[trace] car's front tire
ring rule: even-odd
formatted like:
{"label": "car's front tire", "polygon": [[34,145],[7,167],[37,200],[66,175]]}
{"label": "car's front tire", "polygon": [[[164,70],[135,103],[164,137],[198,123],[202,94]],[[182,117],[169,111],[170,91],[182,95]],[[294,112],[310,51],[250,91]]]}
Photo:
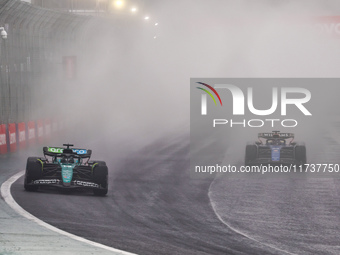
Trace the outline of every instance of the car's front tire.
{"label": "car's front tire", "polygon": [[245,166],[250,165],[250,162],[256,159],[257,157],[257,146],[253,144],[254,145],[250,145],[250,144],[246,146],[245,159]]}
{"label": "car's front tire", "polygon": [[99,184],[100,188],[94,188],[93,191],[94,195],[101,196],[105,196],[108,192],[108,167],[107,167],[105,162],[103,161],[95,161],[93,167],[93,181],[98,184]]}
{"label": "car's front tire", "polygon": [[36,191],[38,188],[38,186],[28,185],[31,183],[35,180],[40,178],[42,175],[42,163],[38,160],[41,158],[35,157],[30,157],[27,159],[26,170],[24,180],[24,187],[26,191]]}
{"label": "car's front tire", "polygon": [[304,168],[304,163],[305,165],[307,161],[306,160],[306,149],[305,145],[297,145],[295,148],[295,158],[299,165],[302,165]]}

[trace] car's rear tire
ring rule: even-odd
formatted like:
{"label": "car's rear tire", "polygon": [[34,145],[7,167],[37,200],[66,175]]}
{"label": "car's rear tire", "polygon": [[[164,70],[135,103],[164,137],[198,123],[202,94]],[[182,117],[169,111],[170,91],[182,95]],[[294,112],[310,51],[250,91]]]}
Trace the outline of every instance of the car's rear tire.
{"label": "car's rear tire", "polygon": [[24,187],[26,191],[34,191],[38,190],[38,186],[35,186],[29,185],[31,182],[37,179],[41,178],[42,174],[42,163],[38,160],[41,158],[35,157],[29,157],[27,160],[25,176],[24,181]]}
{"label": "car's rear tire", "polygon": [[254,145],[248,145],[246,146],[245,161],[245,165],[250,165],[250,162],[256,159],[257,157],[257,146],[253,144]]}
{"label": "car's rear tire", "polygon": [[305,145],[297,145],[295,148],[295,158],[299,165],[302,165],[304,168],[304,163],[305,165],[307,161],[306,160],[306,149]]}
{"label": "car's rear tire", "polygon": [[100,188],[93,188],[93,191],[94,195],[101,196],[105,196],[108,192],[108,167],[107,167],[105,162],[103,161],[96,161],[94,162],[93,171],[93,181],[98,184],[99,184]]}
{"label": "car's rear tire", "polygon": [[94,166],[95,163],[96,164],[102,166],[106,166],[106,162],[104,161],[100,161],[97,160],[92,162]]}

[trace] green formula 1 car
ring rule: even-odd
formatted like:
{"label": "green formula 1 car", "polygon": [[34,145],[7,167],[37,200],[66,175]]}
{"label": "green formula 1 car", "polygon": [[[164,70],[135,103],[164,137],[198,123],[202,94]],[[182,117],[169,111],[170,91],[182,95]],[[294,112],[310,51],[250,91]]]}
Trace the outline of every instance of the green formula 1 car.
{"label": "green formula 1 car", "polygon": [[71,148],[73,144],[62,144],[67,148],[55,147],[43,147],[44,158],[34,157],[28,157],[27,162],[24,183],[24,187],[26,191],[36,191],[39,187],[48,186],[53,186],[65,189],[77,188],[84,189],[91,189],[95,195],[106,195],[108,191],[108,168],[104,161],[89,161],[91,156],[92,150]]}

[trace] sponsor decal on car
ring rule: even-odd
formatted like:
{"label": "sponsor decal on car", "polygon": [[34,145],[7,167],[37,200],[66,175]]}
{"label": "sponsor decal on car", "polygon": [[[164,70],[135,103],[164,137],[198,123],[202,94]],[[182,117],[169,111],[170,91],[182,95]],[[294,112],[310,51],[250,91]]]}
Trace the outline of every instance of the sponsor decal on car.
{"label": "sponsor decal on car", "polygon": [[60,180],[56,179],[39,179],[41,180],[36,180],[32,183],[37,184],[59,184]]}
{"label": "sponsor decal on car", "polygon": [[65,183],[70,183],[72,179],[73,175],[73,165],[67,165],[63,164],[61,165],[62,169],[62,173],[63,181]]}
{"label": "sponsor decal on car", "polygon": [[[63,153],[64,149],[62,148],[49,147],[48,150],[49,152],[56,153]],[[73,152],[79,155],[82,155],[87,154],[87,150],[85,149],[72,149]]]}
{"label": "sponsor decal on car", "polygon": [[86,187],[90,187],[99,188],[99,185],[92,182],[81,181],[77,181],[77,180],[72,183],[75,185],[77,185]]}
{"label": "sponsor decal on car", "polygon": [[73,149],[73,152],[79,154],[77,155],[82,155],[87,153],[87,150],[83,149]]}
{"label": "sponsor decal on car", "polygon": [[49,152],[58,153],[63,153],[63,149],[62,148],[58,148],[50,147],[48,149]]}

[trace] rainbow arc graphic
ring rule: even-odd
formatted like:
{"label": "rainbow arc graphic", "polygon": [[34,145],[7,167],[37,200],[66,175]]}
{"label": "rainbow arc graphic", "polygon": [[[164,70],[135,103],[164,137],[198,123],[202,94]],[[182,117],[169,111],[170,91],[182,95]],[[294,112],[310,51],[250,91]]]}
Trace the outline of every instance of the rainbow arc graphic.
{"label": "rainbow arc graphic", "polygon": [[[197,82],[197,83],[207,87],[208,88],[216,95],[219,100],[219,101],[222,107],[222,102],[220,97],[216,90],[211,86],[207,84],[201,82]],[[217,104],[217,103],[214,97],[211,92],[206,89],[199,87],[197,87],[197,88],[206,92],[213,100],[215,104],[216,106]]]}
{"label": "rainbow arc graphic", "polygon": [[[205,83],[199,82],[197,82],[197,83],[202,85],[208,88],[208,89],[197,87],[197,89],[199,89],[207,93],[213,100],[216,106],[217,104],[217,102],[213,94],[208,90],[209,88],[217,97],[219,101],[221,106],[222,106],[222,102],[220,97],[216,90],[211,86]],[[202,94],[201,109],[201,113],[202,115],[206,115],[207,113],[207,101],[206,94]]]}

